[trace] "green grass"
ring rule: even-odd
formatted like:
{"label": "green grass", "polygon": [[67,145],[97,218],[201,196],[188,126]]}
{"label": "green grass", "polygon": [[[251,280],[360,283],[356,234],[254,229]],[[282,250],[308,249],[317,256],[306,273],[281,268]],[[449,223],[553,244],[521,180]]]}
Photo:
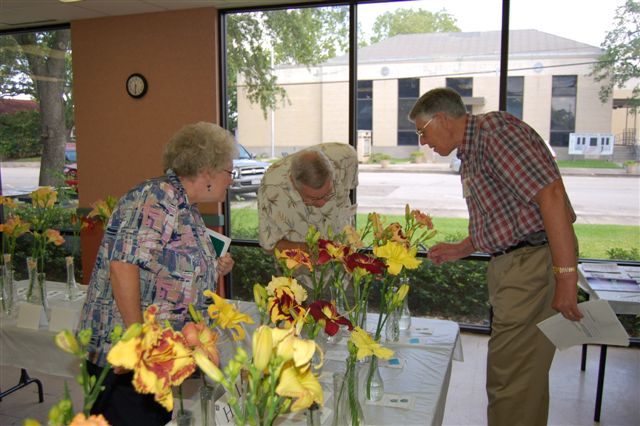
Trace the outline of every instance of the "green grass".
{"label": "green grass", "polygon": [[[578,224],[574,226],[579,243],[580,258],[608,259],[607,250],[614,248],[619,248],[630,250],[634,248],[640,249],[640,226],[606,225]],[[258,223],[256,210],[247,208],[233,209],[231,221],[233,233],[232,237],[237,238],[241,236],[251,238],[257,238]],[[457,240],[467,235],[468,223],[467,219],[433,217],[434,225],[438,232],[434,239],[430,241],[430,245],[440,241],[450,240]],[[404,215],[384,215],[384,223],[388,224],[394,221],[403,222]],[[357,214],[357,222],[359,227],[364,226],[367,218],[365,214]]]}
{"label": "green grass", "polygon": [[588,168],[611,169],[618,169],[623,168],[619,164],[607,161],[597,160],[558,160],[557,163],[559,168]]}

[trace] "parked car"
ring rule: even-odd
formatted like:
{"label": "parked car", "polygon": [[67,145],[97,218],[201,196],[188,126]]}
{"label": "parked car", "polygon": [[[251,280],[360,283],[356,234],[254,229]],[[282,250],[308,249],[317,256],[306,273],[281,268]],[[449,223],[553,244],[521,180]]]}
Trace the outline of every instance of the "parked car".
{"label": "parked car", "polygon": [[232,173],[233,182],[229,189],[230,193],[235,194],[249,193],[257,191],[261,183],[263,177],[270,164],[265,162],[259,161],[255,159],[255,155],[250,152],[241,144],[236,144],[239,154],[238,158],[233,160],[233,175]]}
{"label": "parked car", "polygon": [[66,143],[65,150],[65,165],[63,171],[65,179],[65,184],[76,189],[78,184],[77,170],[77,166],[76,143]]}

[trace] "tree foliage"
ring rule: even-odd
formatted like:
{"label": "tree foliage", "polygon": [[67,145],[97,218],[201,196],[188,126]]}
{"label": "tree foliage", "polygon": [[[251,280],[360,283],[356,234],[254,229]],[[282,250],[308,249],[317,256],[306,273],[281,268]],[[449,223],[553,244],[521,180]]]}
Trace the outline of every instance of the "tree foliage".
{"label": "tree foliage", "polygon": [[41,32],[27,32],[0,36],[0,87],[4,96],[30,95],[39,103],[40,115],[40,140],[42,147],[40,185],[57,185],[61,183],[65,146],[69,133],[68,120],[71,124],[73,119],[72,109],[70,65],[70,30],[57,30]]}
{"label": "tree foliage", "polygon": [[274,67],[281,65],[316,65],[346,50],[348,43],[348,7],[340,7],[306,8],[270,11],[236,13],[227,15],[226,26],[227,48],[227,88],[229,119],[228,128],[233,131],[237,124],[237,93],[238,75],[242,76],[242,83],[246,88],[248,98],[253,104],[258,104],[265,115],[280,102],[286,102],[286,91],[278,85],[277,78],[273,72]]}
{"label": "tree foliage", "polygon": [[388,38],[401,34],[408,34],[438,32],[459,32],[460,28],[456,24],[456,18],[445,10],[440,11],[435,13],[421,9],[415,10],[402,8],[392,12],[387,12],[377,17],[373,26],[373,35],[370,40],[371,44],[376,43]]}
{"label": "tree foliage", "polygon": [[[615,87],[620,88],[625,87],[626,83],[634,79],[640,78],[640,2],[635,0],[626,0],[625,4],[617,8],[612,30],[608,32],[601,46],[605,51],[593,69],[592,74],[597,82],[605,82],[600,91],[600,98],[603,103],[610,98]],[[631,106],[637,108],[640,104],[640,85],[636,83],[632,90]]]}

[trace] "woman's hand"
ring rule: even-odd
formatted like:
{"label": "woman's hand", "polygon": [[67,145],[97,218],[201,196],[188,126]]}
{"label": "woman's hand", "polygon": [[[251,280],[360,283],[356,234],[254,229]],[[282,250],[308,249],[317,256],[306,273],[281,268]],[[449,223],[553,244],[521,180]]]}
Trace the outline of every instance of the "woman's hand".
{"label": "woman's hand", "polygon": [[218,273],[222,276],[223,276],[229,273],[232,269],[234,265],[234,261],[230,253],[226,252],[222,257],[218,258],[217,269]]}

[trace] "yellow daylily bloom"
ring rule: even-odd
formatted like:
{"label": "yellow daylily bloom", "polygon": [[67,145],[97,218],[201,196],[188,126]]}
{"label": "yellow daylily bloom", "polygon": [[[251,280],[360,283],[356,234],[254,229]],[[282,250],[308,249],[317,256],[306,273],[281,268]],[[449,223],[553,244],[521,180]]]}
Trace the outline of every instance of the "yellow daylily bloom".
{"label": "yellow daylily bloom", "polygon": [[283,368],[278,385],[275,392],[279,395],[292,398],[296,398],[295,402],[291,405],[291,411],[296,412],[308,408],[315,402],[322,406],[323,402],[323,393],[322,388],[316,376],[309,370],[301,372],[292,365],[289,364]]}
{"label": "yellow daylily bloom", "polygon": [[2,196],[0,196],[0,205],[5,205],[9,208],[16,208],[17,205],[13,198]]}
{"label": "yellow daylily bloom", "polygon": [[109,426],[108,421],[101,415],[91,415],[87,417],[82,413],[78,413],[72,420],[69,426]]}
{"label": "yellow daylily bloom", "polygon": [[210,290],[206,290],[202,293],[206,296],[213,298],[214,302],[207,309],[208,314],[212,319],[216,320],[219,326],[224,329],[232,329],[233,340],[243,340],[245,336],[245,331],[241,324],[242,323],[253,324],[254,322],[251,317],[238,311],[235,306],[227,302],[226,300]]}
{"label": "yellow daylily bloom", "polygon": [[263,325],[256,330],[253,334],[252,339],[253,359],[253,363],[257,369],[264,370],[268,365],[272,355],[273,349],[273,341],[271,331],[269,327]]}
{"label": "yellow daylily bloom", "polygon": [[408,249],[402,244],[393,241],[389,241],[384,246],[374,247],[373,252],[375,256],[384,258],[388,267],[388,273],[392,275],[398,275],[404,266],[408,269],[416,269],[422,261],[416,258],[417,248],[415,247]]}
{"label": "yellow daylily bloom", "polygon": [[120,366],[134,371],[133,384],[135,389],[140,393],[147,393],[154,394],[154,399],[169,411],[173,410],[173,399],[171,387],[180,384],[195,371],[195,363],[184,336],[169,327],[162,329],[155,319],[155,315],[158,309],[156,305],[152,305],[144,312],[145,322],[142,328],[142,332],[139,336],[126,340],[121,340],[113,346],[107,355],[107,361],[114,366]]}
{"label": "yellow daylily bloom", "polygon": [[17,238],[26,233],[29,232],[30,223],[21,221],[23,220],[19,217],[10,217],[4,224],[0,224],[0,231],[9,237],[13,238]]}
{"label": "yellow daylily bloom", "polygon": [[32,205],[37,208],[48,208],[53,207],[57,200],[57,192],[54,188],[50,187],[42,187],[30,193],[30,196],[32,201]]}
{"label": "yellow daylily bloom", "polygon": [[277,296],[277,290],[286,288],[290,291],[294,298],[297,303],[302,303],[307,299],[308,295],[306,290],[298,283],[296,279],[287,277],[273,277],[272,275],[272,279],[267,286],[267,291],[268,295],[273,296]]}
{"label": "yellow daylily bloom", "polygon": [[286,361],[293,360],[295,366],[304,370],[308,368],[316,348],[316,343],[312,340],[308,340],[299,338],[292,334],[290,334],[277,344],[276,354],[281,357]]}
{"label": "yellow daylily bloom", "polygon": [[52,243],[57,246],[59,246],[63,244],[65,240],[64,239],[58,230],[51,229],[47,229],[44,233],[45,238],[46,238],[48,243]]}
{"label": "yellow daylily bloom", "polygon": [[358,359],[362,359],[367,356],[374,355],[382,359],[387,359],[394,355],[394,351],[383,347],[378,343],[365,331],[359,327],[355,327],[353,330],[349,341],[355,345],[358,350],[356,355]]}

